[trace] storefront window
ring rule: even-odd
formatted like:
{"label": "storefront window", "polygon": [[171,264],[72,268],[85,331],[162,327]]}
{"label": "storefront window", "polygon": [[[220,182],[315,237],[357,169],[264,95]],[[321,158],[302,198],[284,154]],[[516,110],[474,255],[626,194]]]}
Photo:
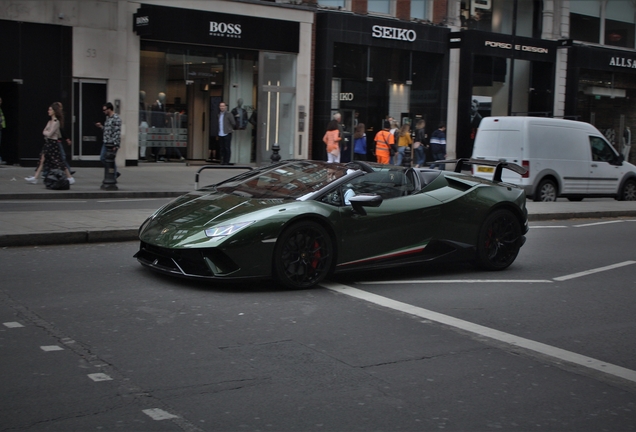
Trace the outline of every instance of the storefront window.
{"label": "storefront window", "polygon": [[431,20],[429,13],[429,8],[432,2],[433,1],[427,0],[420,0],[416,1],[411,1],[411,17],[416,19],[425,20]]}
{"label": "storefront window", "polygon": [[392,15],[392,1],[388,0],[368,0],[368,12],[374,13],[372,12],[383,14]]}
{"label": "storefront window", "polygon": [[[605,2],[595,1],[582,1],[570,2],[570,37],[578,41],[594,43],[603,43],[607,45],[634,48],[635,44],[635,5],[631,2],[614,0]],[[601,36],[601,19],[604,15],[605,19],[604,34]]]}
{"label": "storefront window", "polygon": [[[504,34],[514,34],[518,36],[535,37],[539,37],[541,25],[541,9],[540,2],[527,1],[495,0],[468,0],[462,1],[461,18],[463,28],[485,31]],[[516,20],[513,20],[515,5],[516,3]],[[513,21],[516,27],[513,30]]]}
{"label": "storefront window", "polygon": [[139,134],[140,158],[152,161],[192,159],[219,159],[217,114],[219,103],[224,100],[237,122],[236,132],[233,136],[231,162],[245,163],[254,162],[255,144],[251,131],[252,126],[249,120],[256,105],[255,87],[258,73],[258,53],[252,51],[226,50],[210,48],[197,48],[168,44],[142,42],[140,71]]}
{"label": "storefront window", "polygon": [[322,7],[334,8],[345,9],[346,5],[346,4],[345,0],[318,0],[318,5]]}

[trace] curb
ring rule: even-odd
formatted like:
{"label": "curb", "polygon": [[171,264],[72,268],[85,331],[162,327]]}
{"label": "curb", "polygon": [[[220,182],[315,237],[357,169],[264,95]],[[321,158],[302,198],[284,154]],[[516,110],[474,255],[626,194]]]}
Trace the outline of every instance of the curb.
{"label": "curb", "polygon": [[158,192],[127,191],[113,192],[115,191],[95,192],[79,192],[57,191],[48,191],[45,193],[26,193],[4,194],[0,194],[0,202],[4,200],[39,200],[72,199],[79,199],[83,200],[90,199],[136,198],[169,198],[178,197],[187,193],[192,192],[192,190],[186,191],[156,191]]}
{"label": "curb", "polygon": [[57,232],[20,234],[13,234],[0,236],[0,247],[44,246],[87,243],[118,242],[133,241],[138,239],[138,228],[132,229],[95,230],[85,231]]}
{"label": "curb", "polygon": [[[117,242],[138,241],[138,228],[123,228],[121,229],[114,229],[59,232],[19,234],[0,235],[0,247],[46,246],[91,243],[110,242]],[[598,211],[598,212],[529,214],[527,219],[531,222],[556,220],[608,218],[611,217],[636,217],[636,210],[632,211]]]}

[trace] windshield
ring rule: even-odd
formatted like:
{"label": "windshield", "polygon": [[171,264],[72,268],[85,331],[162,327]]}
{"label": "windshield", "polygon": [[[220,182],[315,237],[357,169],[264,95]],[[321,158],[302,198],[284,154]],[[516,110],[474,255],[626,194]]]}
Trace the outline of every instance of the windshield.
{"label": "windshield", "polygon": [[347,174],[347,169],[344,165],[319,161],[288,161],[237,176],[217,185],[216,189],[220,192],[253,198],[280,198],[295,199],[316,191]]}

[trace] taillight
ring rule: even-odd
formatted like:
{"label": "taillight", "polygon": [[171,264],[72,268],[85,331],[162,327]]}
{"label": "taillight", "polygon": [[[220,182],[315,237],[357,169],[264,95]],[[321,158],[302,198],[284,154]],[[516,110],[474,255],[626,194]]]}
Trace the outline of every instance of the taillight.
{"label": "taillight", "polygon": [[525,174],[522,175],[522,178],[529,178],[530,174],[530,165],[529,161],[525,160],[523,160],[522,163],[522,167],[526,169],[527,170]]}

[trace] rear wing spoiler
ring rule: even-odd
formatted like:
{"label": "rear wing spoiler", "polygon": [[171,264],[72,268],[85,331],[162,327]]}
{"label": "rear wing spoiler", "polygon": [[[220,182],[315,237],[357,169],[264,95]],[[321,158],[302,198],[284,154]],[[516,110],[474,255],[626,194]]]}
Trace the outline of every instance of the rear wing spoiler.
{"label": "rear wing spoiler", "polygon": [[527,173],[527,169],[514,163],[498,160],[475,159],[469,158],[459,158],[461,159],[435,161],[436,164],[456,163],[455,172],[460,173],[462,170],[464,165],[479,165],[494,166],[495,170],[493,176],[493,182],[502,182],[502,172],[504,168],[508,169],[518,174],[523,175]]}

